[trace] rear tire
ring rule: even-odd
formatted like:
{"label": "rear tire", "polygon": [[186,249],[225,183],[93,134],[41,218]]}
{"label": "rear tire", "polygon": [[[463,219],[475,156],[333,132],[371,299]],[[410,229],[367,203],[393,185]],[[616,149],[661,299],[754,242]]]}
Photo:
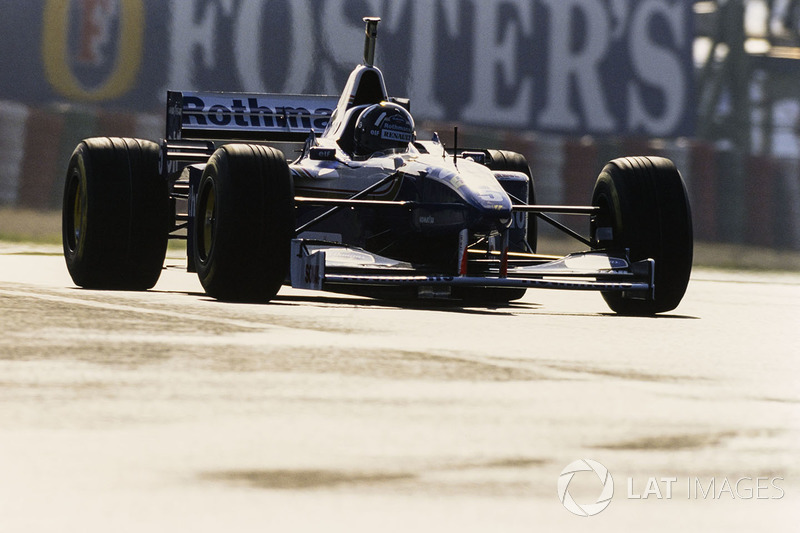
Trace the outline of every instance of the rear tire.
{"label": "rear tire", "polygon": [[159,145],[139,138],[86,138],[76,148],[71,157],[66,177],[62,210],[62,239],[65,258],[69,272],[76,285],[92,289],[145,290],[154,286],[160,276],[166,253],[170,221],[168,186],[158,172]]}
{"label": "rear tire", "polygon": [[245,302],[266,302],[274,297],[287,277],[289,266],[290,244],[295,232],[293,188],[288,164],[280,151],[265,146],[244,144],[231,144],[218,148],[209,160],[201,177],[195,213],[194,258],[199,278],[207,294],[219,300]]}
{"label": "rear tire", "polygon": [[618,292],[603,293],[604,298],[611,309],[618,313],[628,315],[650,315],[672,310],[677,307],[685,293],[691,272],[693,253],[693,239],[690,207],[684,182],[674,164],[668,159],[657,157],[627,157],[613,160],[606,165],[597,179],[593,192],[592,205],[602,207],[602,213],[592,218],[591,227],[592,241],[597,242],[599,228],[611,228],[612,240],[599,242],[603,247],[614,249],[630,249],[630,260],[637,261],[652,258],[655,262],[655,299],[628,299]]}

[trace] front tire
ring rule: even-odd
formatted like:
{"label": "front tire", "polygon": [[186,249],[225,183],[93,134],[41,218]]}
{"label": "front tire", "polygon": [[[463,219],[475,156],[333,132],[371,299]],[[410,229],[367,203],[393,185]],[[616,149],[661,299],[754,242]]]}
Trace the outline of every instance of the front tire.
{"label": "front tire", "polygon": [[167,185],[158,172],[159,145],[150,141],[128,138],[104,138],[85,139],[76,148],[71,157],[66,177],[62,209],[62,238],[65,260],[72,279],[79,287],[95,289],[145,290],[154,286],[160,276],[166,253],[169,228],[170,206]]}
{"label": "front tire", "polygon": [[603,247],[616,250],[629,249],[632,262],[652,258],[655,262],[655,290],[653,299],[629,298],[618,292],[603,293],[604,298],[611,309],[618,313],[628,315],[650,315],[675,309],[685,293],[691,272],[693,253],[693,239],[690,206],[684,182],[671,160],[658,157],[627,157],[613,160],[606,165],[598,177],[593,192],[592,205],[601,207],[601,214],[592,218],[591,227],[592,240]]}
{"label": "front tire", "polygon": [[266,302],[274,298],[287,276],[289,267],[290,242],[295,232],[293,190],[288,164],[280,151],[265,146],[244,144],[230,144],[217,149],[208,162],[201,177],[195,213],[194,258],[199,278],[207,294],[219,300],[243,302]]}

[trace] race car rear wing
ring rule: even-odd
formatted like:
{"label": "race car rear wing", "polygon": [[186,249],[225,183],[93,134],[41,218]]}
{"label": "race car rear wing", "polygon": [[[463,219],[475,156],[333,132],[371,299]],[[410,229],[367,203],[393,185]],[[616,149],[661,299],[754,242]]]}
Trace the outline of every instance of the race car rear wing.
{"label": "race car rear wing", "polygon": [[311,131],[320,135],[325,129],[338,102],[339,96],[247,93],[196,92],[167,91],[166,140],[233,140],[291,142],[303,142]]}

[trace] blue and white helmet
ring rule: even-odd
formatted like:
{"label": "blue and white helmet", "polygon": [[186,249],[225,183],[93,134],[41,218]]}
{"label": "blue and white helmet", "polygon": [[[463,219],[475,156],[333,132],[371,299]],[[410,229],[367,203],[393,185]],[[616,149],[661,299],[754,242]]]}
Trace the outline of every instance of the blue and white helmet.
{"label": "blue and white helmet", "polygon": [[404,151],[415,138],[415,127],[413,119],[409,112],[399,105],[388,102],[381,102],[370,106],[363,110],[358,117],[354,133],[354,154],[364,156],[379,152],[393,152]]}

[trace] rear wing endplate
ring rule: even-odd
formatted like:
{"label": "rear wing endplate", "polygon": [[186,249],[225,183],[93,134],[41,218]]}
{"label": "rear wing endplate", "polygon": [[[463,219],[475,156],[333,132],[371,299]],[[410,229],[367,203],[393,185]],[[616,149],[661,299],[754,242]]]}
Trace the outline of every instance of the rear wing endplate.
{"label": "rear wing endplate", "polygon": [[196,92],[167,91],[166,140],[241,140],[299,142],[305,141],[311,131],[320,135],[325,129],[338,102],[339,96],[247,93]]}

